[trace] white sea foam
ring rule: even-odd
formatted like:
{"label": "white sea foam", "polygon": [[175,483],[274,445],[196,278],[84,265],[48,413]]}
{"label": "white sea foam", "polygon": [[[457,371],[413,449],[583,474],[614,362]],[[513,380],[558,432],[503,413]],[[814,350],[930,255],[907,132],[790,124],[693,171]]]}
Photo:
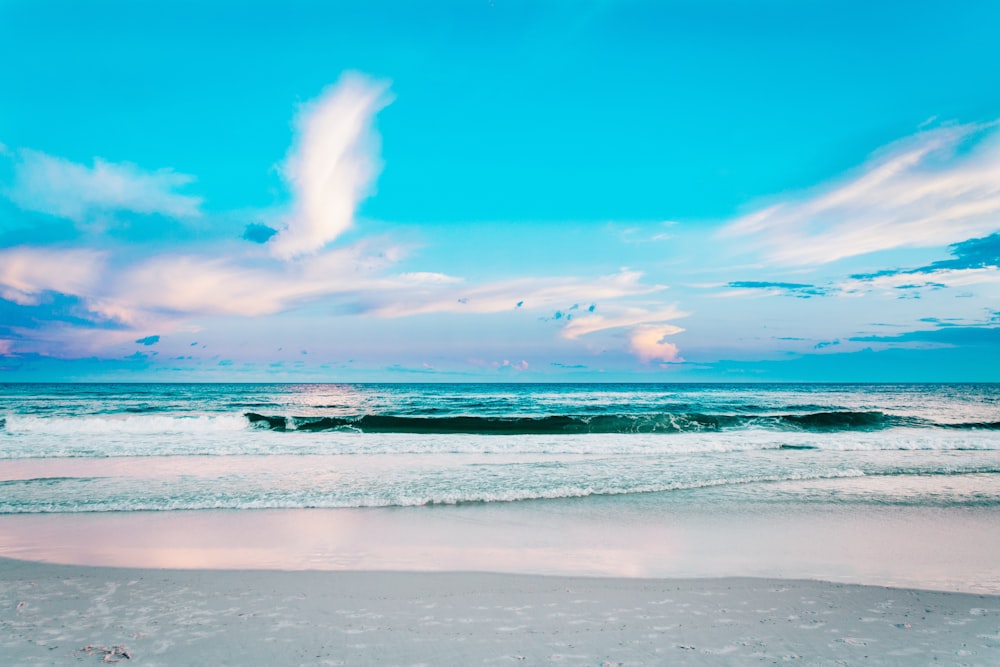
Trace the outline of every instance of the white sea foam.
{"label": "white sea foam", "polygon": [[[724,498],[769,501],[790,494],[803,501],[841,502],[838,489],[853,488],[852,502],[1000,503],[995,481],[1000,474],[999,391],[993,388],[865,387],[780,389],[636,387],[620,394],[589,387],[379,386],[347,387],[334,396],[327,388],[216,386],[56,386],[44,395],[35,387],[0,387],[0,512],[50,512],[384,506],[506,502],[607,496],[613,504],[651,497],[712,504]],[[662,425],[676,411],[681,421],[664,432],[648,432],[648,419]],[[870,500],[871,480],[884,480],[883,493]],[[923,485],[903,483],[908,476],[930,481]],[[969,492],[951,492],[955,479]]]}
{"label": "white sea foam", "polygon": [[206,415],[185,417],[145,416],[64,418],[8,417],[6,429],[0,431],[0,459],[71,457],[117,457],[189,455],[220,456],[311,454],[338,455],[476,454],[555,454],[600,456],[718,454],[788,449],[786,456],[806,456],[813,450],[833,452],[924,451],[1000,451],[1000,433],[993,431],[900,428],[868,433],[811,433],[752,430],[733,432],[652,434],[504,435],[377,433],[370,434],[342,431],[310,432],[281,432],[252,428],[241,415]]}
{"label": "white sea foam", "polygon": [[143,435],[220,432],[244,430],[249,426],[246,418],[237,414],[216,415],[164,416],[160,415],[119,415],[100,417],[91,416],[69,417],[9,416],[5,418],[5,430],[11,434],[91,435],[120,434]]}
{"label": "white sea foam", "polygon": [[[512,488],[471,479],[465,481],[478,483],[463,485],[428,485],[424,487],[412,480],[361,480],[333,489],[273,488],[263,495],[255,485],[237,485],[220,490],[211,485],[148,483],[123,493],[120,483],[113,484],[118,493],[109,493],[107,479],[67,479],[23,480],[19,489],[8,483],[6,497],[0,501],[0,513],[104,512],[109,511],[176,511],[180,510],[398,507],[471,503],[499,503],[656,493],[775,482],[821,480],[863,477],[865,472],[854,469],[816,471],[811,473],[789,472],[781,474],[751,475],[658,483],[639,480],[630,485],[606,479],[591,482],[559,483],[549,486],[532,479]],[[47,482],[47,492],[43,497],[36,494],[28,487],[38,482]]]}

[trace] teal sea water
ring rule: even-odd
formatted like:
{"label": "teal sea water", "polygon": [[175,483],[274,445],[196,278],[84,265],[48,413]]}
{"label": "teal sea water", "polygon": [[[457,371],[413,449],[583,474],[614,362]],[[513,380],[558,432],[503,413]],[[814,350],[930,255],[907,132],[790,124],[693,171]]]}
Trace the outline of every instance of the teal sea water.
{"label": "teal sea water", "polygon": [[1000,384],[940,385],[415,384],[0,384],[0,514],[230,509],[380,507],[468,503],[558,502],[595,497],[706,505],[729,502],[826,504],[847,508],[863,505],[1000,506]]}

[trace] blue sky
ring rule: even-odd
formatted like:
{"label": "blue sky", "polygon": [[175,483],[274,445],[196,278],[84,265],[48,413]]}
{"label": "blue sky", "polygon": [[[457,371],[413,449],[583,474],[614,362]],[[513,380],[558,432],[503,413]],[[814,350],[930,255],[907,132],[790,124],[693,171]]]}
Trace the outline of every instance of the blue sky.
{"label": "blue sky", "polygon": [[0,135],[0,380],[308,380],[312,381],[593,380],[694,381],[1000,380],[1000,48],[998,3],[800,1],[524,2],[36,2],[0,0],[0,60]]}

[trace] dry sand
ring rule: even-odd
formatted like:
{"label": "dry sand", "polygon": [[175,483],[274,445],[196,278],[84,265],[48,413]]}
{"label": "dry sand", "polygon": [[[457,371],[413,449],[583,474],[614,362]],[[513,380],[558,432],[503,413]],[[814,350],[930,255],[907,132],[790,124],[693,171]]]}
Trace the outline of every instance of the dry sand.
{"label": "dry sand", "polygon": [[790,661],[813,665],[888,664],[1000,665],[1000,596],[925,591],[809,581],[744,578],[656,580],[457,573],[235,571],[124,569],[57,565],[0,559],[0,663],[7,665],[99,664],[114,661],[137,665],[413,665],[531,664],[602,665],[768,664]]}

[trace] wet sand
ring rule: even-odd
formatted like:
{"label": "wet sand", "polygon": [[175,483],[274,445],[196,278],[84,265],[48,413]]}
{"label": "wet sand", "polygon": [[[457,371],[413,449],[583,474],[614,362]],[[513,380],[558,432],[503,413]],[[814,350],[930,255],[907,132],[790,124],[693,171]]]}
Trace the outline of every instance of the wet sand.
{"label": "wet sand", "polygon": [[656,503],[654,498],[603,497],[560,501],[458,505],[404,508],[180,511],[0,515],[0,557],[65,564],[145,568],[189,569],[362,570],[436,572],[483,571],[516,574],[657,578],[708,578],[738,576],[811,580],[1000,595],[1000,530],[1000,513],[996,507],[854,507],[732,503],[694,507],[683,504]]}

